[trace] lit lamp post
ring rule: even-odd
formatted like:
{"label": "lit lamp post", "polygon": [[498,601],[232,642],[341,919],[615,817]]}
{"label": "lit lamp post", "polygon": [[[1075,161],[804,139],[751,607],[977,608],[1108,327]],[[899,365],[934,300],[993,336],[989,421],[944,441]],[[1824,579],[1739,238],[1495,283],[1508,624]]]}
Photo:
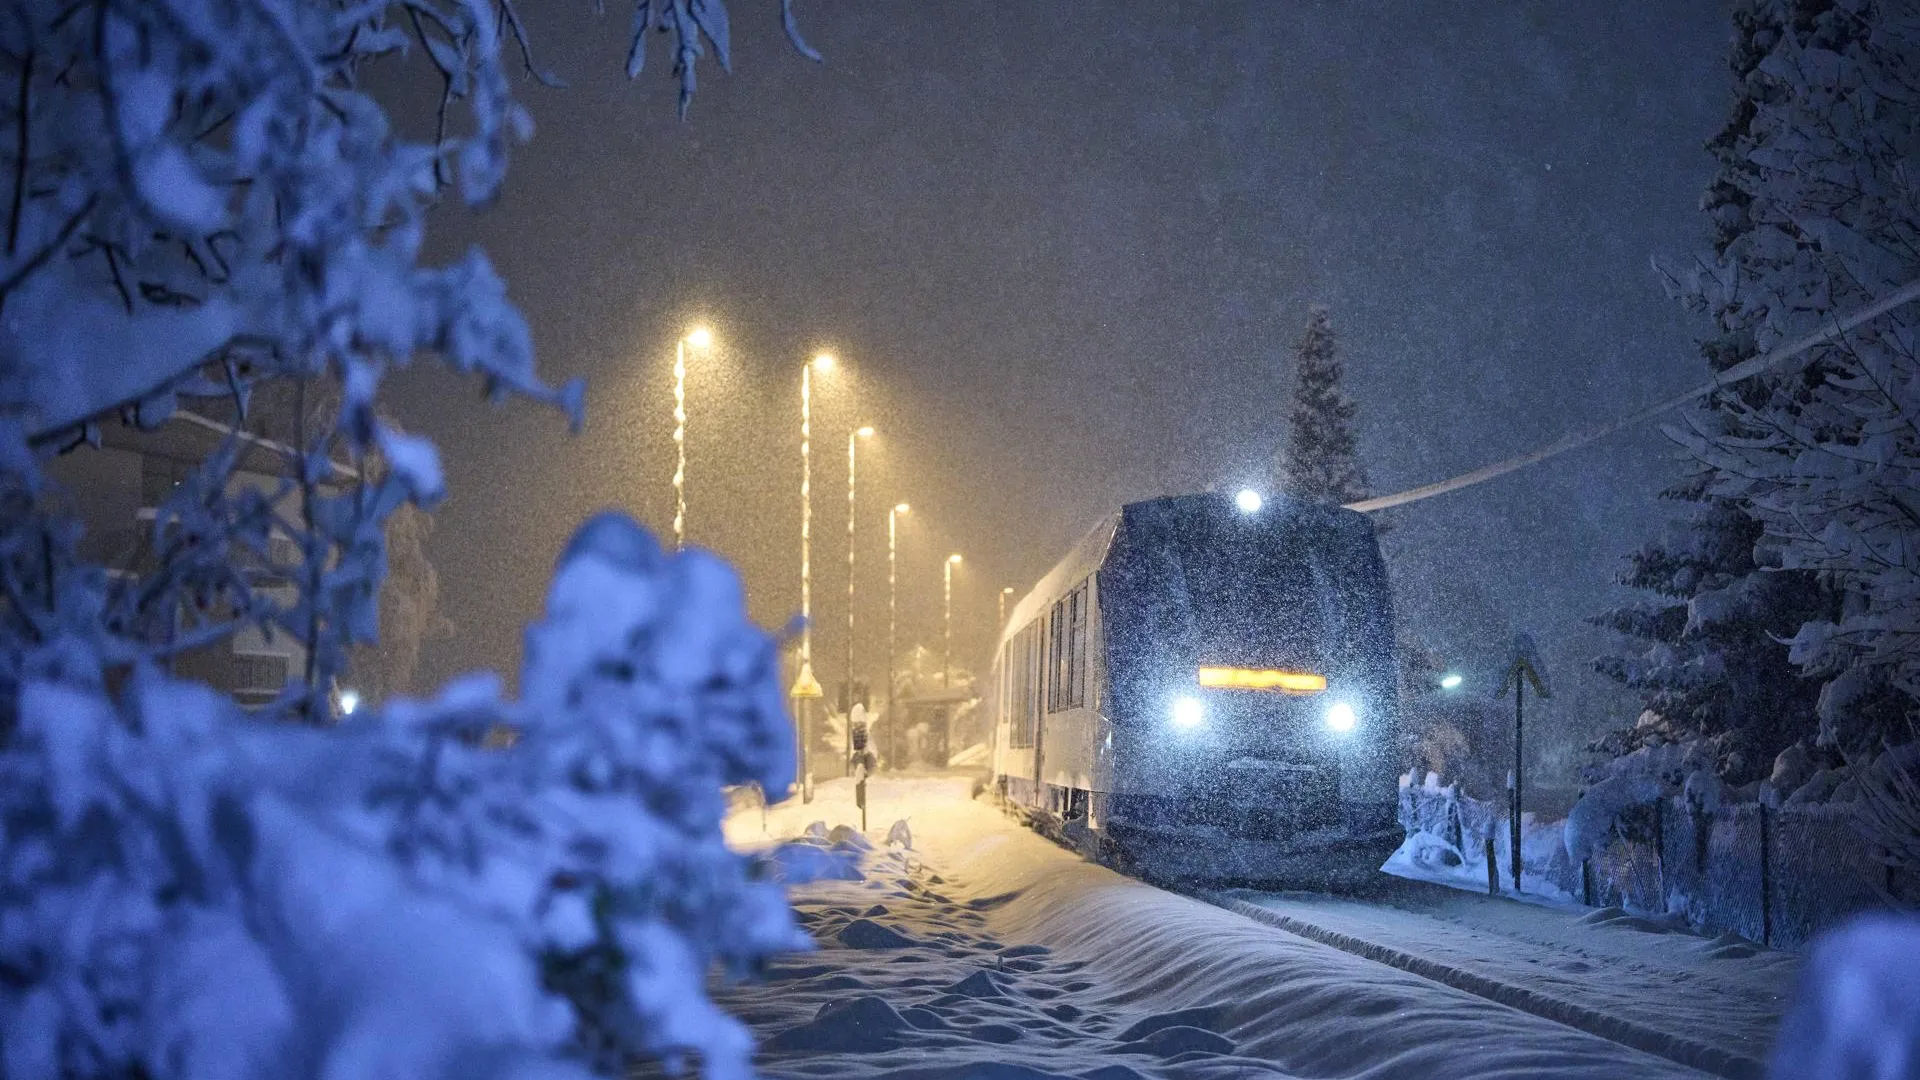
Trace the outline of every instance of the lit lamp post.
{"label": "lit lamp post", "polygon": [[1008,598],[1014,591],[1012,587],[1004,587],[1000,590],[999,599],[998,620],[996,626],[996,633],[1004,632],[1006,624],[1006,607]]}
{"label": "lit lamp post", "polygon": [[884,718],[889,736],[889,760],[895,757],[891,733],[897,730],[897,719],[894,714],[897,646],[897,518],[910,512],[909,504],[902,502],[889,509],[888,516],[888,615],[886,713]]}
{"label": "lit lamp post", "polygon": [[821,691],[811,667],[811,378],[814,371],[830,372],[835,364],[834,356],[822,353],[803,367],[801,393],[802,413],[801,434],[802,480],[800,492],[802,504],[801,535],[801,614],[800,667],[791,693],[799,716],[800,766],[803,797],[810,797],[810,754],[811,714],[804,702],[821,696]]}
{"label": "lit lamp post", "polygon": [[855,618],[856,496],[857,446],[860,439],[871,438],[876,430],[870,425],[862,425],[848,434],[847,539],[847,630],[845,683],[847,690],[847,744],[846,765],[850,776],[853,749],[852,711],[855,695],[854,677],[855,671]]}
{"label": "lit lamp post", "polygon": [[943,567],[944,591],[943,669],[942,674],[942,682],[943,688],[950,686],[951,674],[952,618],[952,578],[954,567],[960,564],[963,558],[956,553],[949,556]]}
{"label": "lit lamp post", "polygon": [[686,425],[687,415],[685,405],[686,349],[689,345],[704,349],[711,344],[711,334],[705,327],[696,327],[676,342],[676,357],[674,367],[674,422],[673,437],[676,453],[676,467],[673,476],[675,507],[673,526],[676,551],[684,546],[686,507],[685,488],[686,466]]}

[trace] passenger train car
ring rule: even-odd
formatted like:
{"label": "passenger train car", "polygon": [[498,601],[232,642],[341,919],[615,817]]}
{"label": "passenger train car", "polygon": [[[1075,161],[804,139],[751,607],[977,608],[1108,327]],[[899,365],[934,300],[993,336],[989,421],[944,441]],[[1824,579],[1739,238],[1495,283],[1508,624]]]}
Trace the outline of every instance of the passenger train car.
{"label": "passenger train car", "polygon": [[1058,824],[1091,850],[1145,876],[1170,880],[1329,884],[1376,869],[1400,838],[1394,821],[1404,746],[1397,708],[1392,605],[1373,524],[1358,512],[1245,492],[1166,497],[1130,504],[1099,524],[1015,606],[999,645],[987,699],[994,716],[993,768],[999,793],[1022,810]]}

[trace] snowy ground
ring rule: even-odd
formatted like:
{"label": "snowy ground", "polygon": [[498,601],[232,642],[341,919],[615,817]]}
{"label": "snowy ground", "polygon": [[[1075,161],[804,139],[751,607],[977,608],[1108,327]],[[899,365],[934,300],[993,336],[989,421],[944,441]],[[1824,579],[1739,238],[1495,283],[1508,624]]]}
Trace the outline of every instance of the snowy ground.
{"label": "snowy ground", "polygon": [[1798,974],[1799,955],[1762,949],[1734,936],[1710,939],[1693,934],[1680,919],[1654,920],[1617,910],[1557,910],[1425,886],[1408,886],[1362,901],[1307,894],[1233,893],[1227,897],[1275,916],[1274,924],[1521,1009],[1727,1076],[1759,1075]]}
{"label": "snowy ground", "polygon": [[[1674,1061],[1307,938],[1201,901],[1158,890],[1091,865],[1014,824],[988,803],[973,801],[965,779],[888,780],[873,783],[867,880],[821,882],[794,890],[794,902],[820,949],[779,963],[768,983],[729,988],[720,996],[761,1039],[763,1070],[779,1077],[889,1077],[898,1080],[1177,1077],[1656,1077],[1704,1075]],[[1705,976],[1684,962],[1658,966],[1659,946],[1562,943],[1541,916],[1608,942],[1633,931],[1578,925],[1566,914],[1508,905],[1528,915],[1515,923],[1443,909],[1391,911],[1394,935],[1429,934],[1441,955],[1457,961],[1496,941],[1500,978],[1531,981],[1585,974],[1566,986],[1601,985],[1620,967],[1632,972],[1634,990],[1610,996],[1698,1003]],[[825,784],[814,804],[745,810],[729,821],[730,838],[740,846],[800,834],[810,822],[859,824],[847,783]],[[1353,929],[1368,926],[1366,910],[1316,898],[1253,896],[1272,912],[1308,913]],[[1771,1000],[1732,1017],[1727,1038],[1763,1040]],[[888,826],[901,817],[912,826],[913,851],[884,849]],[[1737,1001],[1739,989],[1715,984],[1721,1001]],[[1691,947],[1672,935],[1651,935],[1675,949]],[[1704,1005],[1689,1016],[1720,1024]]]}

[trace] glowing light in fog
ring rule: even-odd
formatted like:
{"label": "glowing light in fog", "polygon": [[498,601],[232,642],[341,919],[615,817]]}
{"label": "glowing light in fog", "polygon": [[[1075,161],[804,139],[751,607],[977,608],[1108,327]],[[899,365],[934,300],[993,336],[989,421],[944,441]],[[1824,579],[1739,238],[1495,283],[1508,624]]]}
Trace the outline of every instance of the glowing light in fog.
{"label": "glowing light in fog", "polygon": [[1204,705],[1199,699],[1191,697],[1182,697],[1175,700],[1172,707],[1172,721],[1175,726],[1184,729],[1191,729],[1199,726],[1204,720]]}
{"label": "glowing light in fog", "polygon": [[1463,682],[1462,676],[1456,673],[1448,673],[1441,678],[1439,684],[1442,689],[1452,690],[1458,688]]}
{"label": "glowing light in fog", "polygon": [[1331,730],[1338,732],[1349,732],[1356,726],[1357,718],[1355,711],[1351,705],[1345,702],[1336,702],[1328,708],[1325,717],[1326,723]]}
{"label": "glowing light in fog", "polygon": [[348,689],[340,691],[339,698],[339,706],[343,715],[352,715],[360,703],[360,696],[356,691]]}
{"label": "glowing light in fog", "polygon": [[1236,506],[1243,514],[1252,514],[1258,512],[1264,503],[1260,493],[1250,488],[1239,490],[1235,497]]}
{"label": "glowing light in fog", "polygon": [[1202,687],[1253,690],[1277,690],[1299,693],[1309,693],[1324,690],[1327,684],[1326,677],[1317,674],[1266,669],[1253,669],[1217,666],[1201,666],[1198,670],[1198,681]]}

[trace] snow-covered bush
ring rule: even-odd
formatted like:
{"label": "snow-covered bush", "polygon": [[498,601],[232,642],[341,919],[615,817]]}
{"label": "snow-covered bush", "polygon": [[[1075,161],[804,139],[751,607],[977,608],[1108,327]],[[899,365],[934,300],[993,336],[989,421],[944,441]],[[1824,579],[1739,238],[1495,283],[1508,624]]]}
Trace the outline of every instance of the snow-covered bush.
{"label": "snow-covered bush", "polygon": [[[785,789],[793,768],[770,639],[748,623],[732,572],[703,553],[668,556],[632,521],[600,518],[580,530],[558,570],[513,703],[486,676],[329,727],[329,694],[353,647],[376,640],[388,519],[405,502],[429,508],[444,492],[435,448],[381,420],[377,393],[388,371],[424,354],[483,381],[490,398],[531,397],[580,418],[581,387],[550,388],[535,375],[529,330],[481,251],[443,267],[420,263],[429,210],[449,192],[476,206],[499,190],[510,145],[533,130],[509,89],[508,49],[541,80],[512,0],[376,0],[352,5],[245,0],[13,1],[0,21],[0,77],[9,87],[6,221],[0,247],[0,1077],[560,1077],[612,1070],[634,1055],[698,1060],[712,1076],[747,1072],[748,1038],[703,993],[712,963],[747,969],[769,950],[800,944],[774,885],[720,843],[723,783]],[[41,463],[117,418],[142,428],[211,402],[232,428],[223,446],[158,508],[144,562],[108,568],[81,557],[80,527]],[[214,691],[169,675],[172,660],[251,630],[297,636],[308,662],[280,699],[249,715]],[[650,31],[670,38],[684,107],[706,48],[728,62],[728,17],[720,0],[640,0],[627,69],[637,75]],[[371,63],[411,64],[441,89],[433,140],[401,138],[361,76]],[[250,406],[263,387],[291,395],[294,431],[264,435]],[[243,454],[281,462],[278,490],[231,483]],[[340,403],[322,418],[309,406],[331,393]]]}
{"label": "snow-covered bush", "polygon": [[[521,702],[503,701],[489,676],[453,685],[435,702],[394,704],[383,715],[323,729],[252,721],[222,696],[136,659],[127,691],[108,695],[102,663],[77,639],[53,641],[22,685],[18,728],[0,753],[0,818],[6,840],[0,887],[0,1052],[5,1076],[294,1077],[559,1077],[615,1068],[631,1055],[698,1056],[711,1076],[747,1074],[749,1037],[703,993],[712,961],[745,971],[769,951],[803,946],[778,889],[722,844],[723,783],[785,788],[793,767],[772,639],[747,621],[739,581],[719,560],[698,551],[668,556],[631,520],[605,515],[580,529],[560,562],[542,620],[530,630]],[[511,752],[483,750],[474,735],[503,720],[521,732]]]}

